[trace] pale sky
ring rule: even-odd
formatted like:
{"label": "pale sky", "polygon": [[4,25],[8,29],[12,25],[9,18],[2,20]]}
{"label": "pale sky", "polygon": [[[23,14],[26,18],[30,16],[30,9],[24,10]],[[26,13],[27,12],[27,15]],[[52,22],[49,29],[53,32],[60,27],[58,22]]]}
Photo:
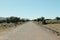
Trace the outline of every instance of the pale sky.
{"label": "pale sky", "polygon": [[55,18],[56,16],[60,16],[60,0],[0,0],[0,17],[5,17],[14,16],[18,16],[22,18],[24,18],[33,19],[38,18],[43,16],[47,18]]}

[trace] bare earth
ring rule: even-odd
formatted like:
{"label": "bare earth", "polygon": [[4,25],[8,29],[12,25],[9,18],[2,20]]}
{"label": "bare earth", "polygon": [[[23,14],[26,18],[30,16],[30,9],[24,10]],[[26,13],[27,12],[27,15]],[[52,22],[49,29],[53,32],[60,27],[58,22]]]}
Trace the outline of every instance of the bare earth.
{"label": "bare earth", "polygon": [[0,32],[0,40],[60,40],[60,38],[52,33],[51,33],[43,28],[39,26],[38,26],[32,22],[27,22],[29,23],[26,23],[23,25],[12,30],[8,31]]}

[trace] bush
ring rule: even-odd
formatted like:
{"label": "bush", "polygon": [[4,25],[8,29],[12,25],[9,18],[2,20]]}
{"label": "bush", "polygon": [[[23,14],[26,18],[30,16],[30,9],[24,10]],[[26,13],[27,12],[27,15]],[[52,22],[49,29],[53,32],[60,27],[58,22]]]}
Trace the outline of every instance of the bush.
{"label": "bush", "polygon": [[12,17],[14,16],[7,18],[6,17],[7,21],[6,19],[7,23],[13,22],[11,23],[15,23],[20,22],[20,18],[16,17]]}
{"label": "bush", "polygon": [[43,19],[42,24],[47,24],[45,19],[44,21]]}

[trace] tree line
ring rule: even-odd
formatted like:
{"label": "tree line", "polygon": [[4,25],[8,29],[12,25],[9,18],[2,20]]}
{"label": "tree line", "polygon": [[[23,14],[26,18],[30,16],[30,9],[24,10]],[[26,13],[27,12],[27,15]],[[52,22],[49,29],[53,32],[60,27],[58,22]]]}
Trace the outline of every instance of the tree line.
{"label": "tree line", "polygon": [[3,22],[9,23],[13,23],[24,22],[29,21],[29,19],[21,19],[18,17],[10,16],[12,17],[7,17],[6,19],[2,20],[0,20],[0,23],[5,23]]}
{"label": "tree line", "polygon": [[[47,20],[51,22],[50,23],[60,23],[60,17],[56,17],[55,19],[45,19],[45,17],[41,17],[41,18],[34,19],[33,21],[35,21],[39,22],[39,21],[43,24],[48,24]],[[52,20],[53,21],[51,21],[51,20]],[[53,22],[54,21],[56,22]]]}

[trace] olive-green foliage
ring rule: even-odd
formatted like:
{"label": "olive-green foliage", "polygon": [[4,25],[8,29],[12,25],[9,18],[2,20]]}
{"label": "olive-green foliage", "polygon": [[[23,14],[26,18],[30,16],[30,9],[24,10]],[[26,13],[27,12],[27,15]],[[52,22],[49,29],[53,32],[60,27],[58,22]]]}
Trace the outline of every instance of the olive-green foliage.
{"label": "olive-green foliage", "polygon": [[60,20],[46,20],[46,23],[50,24],[59,23],[60,23]]}
{"label": "olive-green foliage", "polygon": [[56,17],[55,19],[45,19],[45,17],[41,17],[41,18],[34,19],[34,21],[40,22],[39,21],[43,24],[49,24],[60,23],[60,17]]}
{"label": "olive-green foliage", "polygon": [[11,23],[16,23],[20,21],[20,18],[16,17],[12,17],[14,16],[7,18],[6,22],[7,20],[7,23],[13,22]]}
{"label": "olive-green foliage", "polygon": [[37,22],[45,20],[45,17],[41,17],[41,18],[34,19],[34,21],[39,21]]}
{"label": "olive-green foliage", "polygon": [[6,22],[6,20],[0,20],[0,23],[2,23]]}
{"label": "olive-green foliage", "polygon": [[56,17],[56,20],[60,20],[60,17]]}
{"label": "olive-green foliage", "polygon": [[12,17],[7,17],[6,20],[0,20],[0,23],[6,23],[4,22],[9,23],[13,23],[24,22],[31,21],[28,19],[21,19],[18,17],[10,16]]}
{"label": "olive-green foliage", "polygon": [[0,29],[3,29],[11,27],[16,27],[18,25],[22,24],[22,23],[30,21],[29,19],[21,19],[18,17],[10,16],[12,17],[7,17],[6,19],[2,20],[0,20]]}
{"label": "olive-green foliage", "polygon": [[43,19],[42,24],[47,24],[45,19],[44,21]]}

